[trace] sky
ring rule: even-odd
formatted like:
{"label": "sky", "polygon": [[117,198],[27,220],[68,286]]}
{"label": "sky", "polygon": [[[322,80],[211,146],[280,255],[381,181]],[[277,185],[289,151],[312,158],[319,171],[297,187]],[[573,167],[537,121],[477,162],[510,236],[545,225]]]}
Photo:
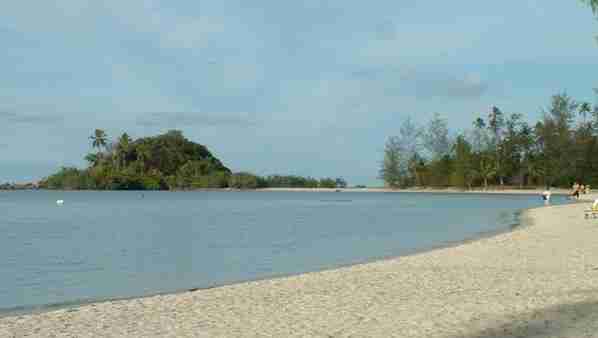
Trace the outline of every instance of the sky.
{"label": "sky", "polygon": [[397,134],[401,122],[409,116],[423,125],[435,112],[448,119],[450,127],[456,131],[468,128],[475,117],[484,116],[493,104],[508,112],[522,113],[529,121],[537,119],[553,94],[565,91],[576,99],[597,103],[592,88],[598,87],[598,45],[593,37],[598,34],[598,23],[589,9],[576,0],[554,1],[529,0],[424,2],[413,0],[368,2],[355,0],[251,1],[65,0],[45,1],[21,0],[4,3],[0,15],[0,163],[0,181],[25,181],[41,178],[66,165],[84,166],[83,156],[91,151],[89,137],[95,128],[104,129],[113,138],[126,131],[133,137],[148,136],[178,128],[191,140],[205,145],[233,171],[249,171],[262,175],[279,173],[319,177],[343,177],[351,184],[379,185],[376,178],[386,138]]}

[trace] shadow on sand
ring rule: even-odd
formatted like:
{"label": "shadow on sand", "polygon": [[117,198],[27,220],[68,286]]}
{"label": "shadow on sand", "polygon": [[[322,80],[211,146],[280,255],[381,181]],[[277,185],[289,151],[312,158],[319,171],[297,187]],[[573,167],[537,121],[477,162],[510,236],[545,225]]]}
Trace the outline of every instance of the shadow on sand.
{"label": "shadow on sand", "polygon": [[471,338],[487,338],[510,337],[532,338],[547,337],[598,337],[598,301],[581,302],[550,307],[528,313],[518,314],[512,318],[500,321],[497,325],[454,337]]}

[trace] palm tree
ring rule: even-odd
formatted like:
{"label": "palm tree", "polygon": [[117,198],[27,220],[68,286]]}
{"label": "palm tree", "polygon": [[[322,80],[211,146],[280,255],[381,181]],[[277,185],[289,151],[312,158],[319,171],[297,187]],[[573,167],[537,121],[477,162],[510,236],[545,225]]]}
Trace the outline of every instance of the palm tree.
{"label": "palm tree", "polygon": [[97,154],[91,153],[90,153],[85,156],[85,160],[89,162],[90,166],[93,165],[95,165],[97,162],[98,158]]}
{"label": "palm tree", "polygon": [[101,149],[101,148],[106,146],[107,136],[107,135],[104,130],[99,129],[95,129],[94,133],[90,138],[92,141],[92,147],[97,148],[98,148],[98,153]]}
{"label": "palm tree", "polygon": [[594,13],[598,15],[598,0],[583,0],[590,5]]}
{"label": "palm tree", "polygon": [[128,134],[126,132],[121,135],[121,136],[118,141],[116,149],[117,164],[121,167],[125,167],[127,163],[126,162],[126,157],[129,151],[131,141],[132,141]]}
{"label": "palm tree", "polygon": [[583,117],[584,125],[586,124],[586,118],[588,114],[592,112],[592,108],[590,104],[591,103],[585,102],[579,106],[579,111],[578,109],[579,114]]}

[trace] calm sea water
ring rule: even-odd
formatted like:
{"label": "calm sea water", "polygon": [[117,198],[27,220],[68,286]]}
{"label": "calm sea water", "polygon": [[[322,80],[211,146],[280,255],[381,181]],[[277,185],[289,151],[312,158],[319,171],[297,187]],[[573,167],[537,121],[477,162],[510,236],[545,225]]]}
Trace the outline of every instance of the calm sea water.
{"label": "calm sea water", "polygon": [[[56,304],[67,304],[100,299],[146,295],[317,270],[408,253],[478,236],[482,233],[509,229],[516,221],[516,212],[521,209],[543,205],[538,196],[511,195],[360,193],[261,192],[21,192],[0,192],[0,311],[26,310]],[[565,199],[557,197],[553,203],[564,203]],[[64,205],[56,205],[57,199],[64,199]]]}

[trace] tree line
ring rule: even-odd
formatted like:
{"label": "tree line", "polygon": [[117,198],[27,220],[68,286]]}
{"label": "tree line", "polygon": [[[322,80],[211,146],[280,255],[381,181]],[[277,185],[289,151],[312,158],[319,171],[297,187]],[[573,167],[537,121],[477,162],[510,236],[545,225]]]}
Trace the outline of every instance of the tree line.
{"label": "tree line", "polygon": [[[471,128],[451,137],[445,119],[436,114],[426,126],[419,127],[409,118],[400,126],[398,136],[392,136],[386,141],[383,160],[378,174],[388,187],[437,186],[455,186],[466,188],[494,185],[539,186],[558,186],[567,187],[575,181],[598,186],[598,108],[586,102],[577,102],[566,94],[553,95],[549,108],[542,112],[541,120],[531,124],[524,121],[522,115],[517,113],[505,114],[497,107],[492,107],[486,119],[478,118],[474,121]],[[598,0],[580,0],[590,6],[593,13],[598,17]],[[593,90],[598,94],[598,89]]]}
{"label": "tree line", "polygon": [[180,130],[172,130],[160,135],[133,140],[127,133],[123,133],[117,140],[111,141],[104,130],[96,129],[90,139],[92,148],[96,151],[86,154],[87,168],[63,167],[56,173],[42,180],[39,184],[40,188],[79,190],[85,189],[100,190],[169,190],[234,188],[235,189],[251,189],[277,187],[304,188],[329,188],[346,187],[346,182],[341,178],[327,178],[317,179],[309,177],[275,175],[263,177],[247,172],[234,173],[228,168],[203,145],[192,142],[185,138]]}
{"label": "tree line", "polygon": [[384,150],[384,158],[380,167],[379,176],[388,187],[401,188],[417,186],[447,187],[452,186],[466,188],[495,186],[550,186],[569,187],[576,181],[598,187],[598,107],[585,102],[578,102],[564,92],[551,97],[550,106],[542,112],[542,118],[531,124],[524,120],[522,114],[516,113],[507,114],[497,107],[492,107],[486,116],[477,118],[468,129],[454,134],[449,131],[446,119],[436,113],[425,126],[419,126],[410,118],[405,119],[399,127],[398,135],[387,138]]}

